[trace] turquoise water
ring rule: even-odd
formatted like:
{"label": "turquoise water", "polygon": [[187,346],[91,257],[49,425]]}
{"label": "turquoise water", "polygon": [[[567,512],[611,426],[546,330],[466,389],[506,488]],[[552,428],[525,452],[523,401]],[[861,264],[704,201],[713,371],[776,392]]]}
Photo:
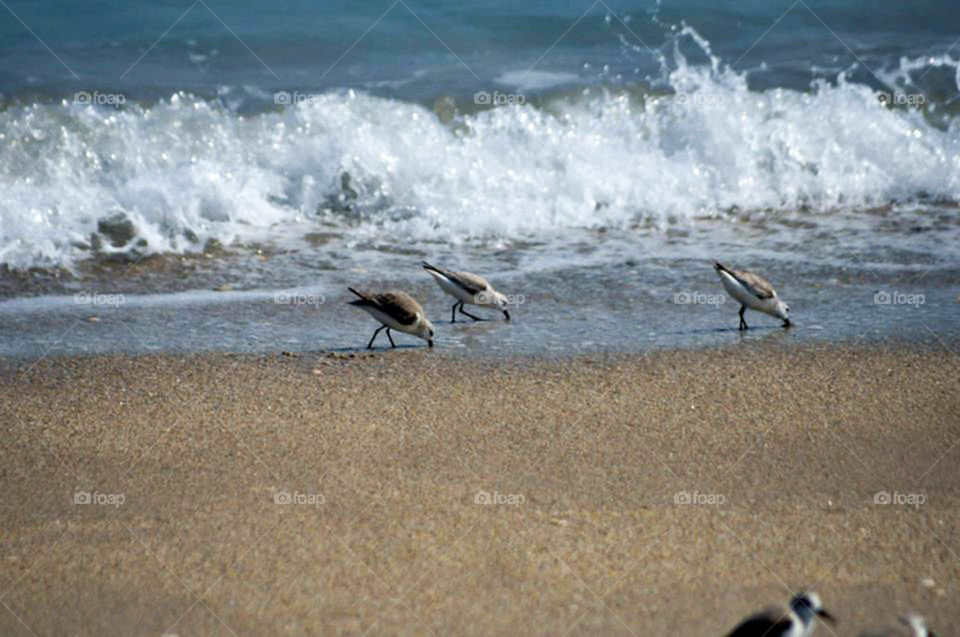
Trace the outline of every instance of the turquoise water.
{"label": "turquoise water", "polygon": [[[80,4],[60,0],[37,3],[13,0],[7,6],[31,29],[9,15],[0,24],[0,88],[7,99],[20,94],[64,96],[79,90],[123,91],[132,99],[169,96],[171,91],[182,90],[212,96],[223,90],[325,90],[348,87],[404,99],[431,99],[439,95],[466,95],[478,90],[510,87],[503,77],[519,76],[529,69],[567,79],[559,83],[577,87],[601,83],[657,82],[674,30],[688,24],[711,43],[713,54],[742,70],[753,70],[750,81],[757,87],[807,88],[811,80],[849,69],[857,80],[876,84],[870,73],[898,67],[901,58],[916,59],[942,56],[959,38],[960,8],[948,0],[905,3],[891,0],[870,3],[867,11],[861,1],[811,0],[801,3],[760,0],[707,2],[694,0],[647,2],[544,1],[455,3],[431,1],[263,2],[92,2]],[[553,81],[527,75],[517,86],[534,92]],[[928,88],[950,84],[935,74],[924,79]]]}

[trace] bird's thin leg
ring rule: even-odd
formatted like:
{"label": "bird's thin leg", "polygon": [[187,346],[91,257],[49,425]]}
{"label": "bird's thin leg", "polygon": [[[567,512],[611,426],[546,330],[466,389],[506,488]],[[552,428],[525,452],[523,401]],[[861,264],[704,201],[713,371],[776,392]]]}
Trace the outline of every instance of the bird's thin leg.
{"label": "bird's thin leg", "polygon": [[392,347],[396,349],[396,346],[392,339],[390,328],[387,328],[386,333],[390,342]]}
{"label": "bird's thin leg", "polygon": [[748,326],[744,318],[744,313],[746,309],[746,305],[741,305],[741,308],[739,312],[740,322],[739,330],[747,330]]}
{"label": "bird's thin leg", "polygon": [[463,303],[459,301],[454,304],[452,308],[452,312],[451,323],[455,323],[456,321],[455,317],[457,308]]}
{"label": "bird's thin leg", "polygon": [[368,344],[367,349],[372,349],[373,344],[376,337],[380,331],[386,328],[386,327],[387,326],[383,325],[381,327],[376,330],[375,331],[373,335]]}
{"label": "bird's thin leg", "polygon": [[463,302],[461,302],[460,305],[460,312],[465,315],[469,317],[475,321],[481,321],[485,319],[483,319],[475,316],[465,311]]}

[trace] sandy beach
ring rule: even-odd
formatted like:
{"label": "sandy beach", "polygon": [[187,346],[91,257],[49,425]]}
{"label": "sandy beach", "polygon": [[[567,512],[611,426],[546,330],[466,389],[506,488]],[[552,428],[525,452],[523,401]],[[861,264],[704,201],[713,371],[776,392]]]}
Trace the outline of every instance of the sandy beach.
{"label": "sandy beach", "polygon": [[0,449],[2,560],[0,635],[262,635],[723,634],[748,612],[813,585],[839,620],[836,636],[894,624],[897,613],[920,610],[944,636],[959,622],[960,522],[960,361],[949,352],[836,346],[792,348],[759,344],[738,348],[566,359],[524,358],[503,362],[465,361],[414,350],[368,354],[212,355],[67,358],[5,364],[0,379],[5,434]]}

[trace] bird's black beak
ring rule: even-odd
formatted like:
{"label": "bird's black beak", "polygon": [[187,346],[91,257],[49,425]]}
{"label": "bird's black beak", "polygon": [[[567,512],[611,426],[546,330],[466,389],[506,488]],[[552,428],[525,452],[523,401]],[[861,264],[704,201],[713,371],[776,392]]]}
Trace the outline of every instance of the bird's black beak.
{"label": "bird's black beak", "polygon": [[510,316],[507,310],[503,310],[503,314],[504,314],[506,320],[508,321],[510,320]]}
{"label": "bird's black beak", "polygon": [[786,328],[787,328],[791,327],[791,323],[790,319],[784,319],[783,327]]}
{"label": "bird's black beak", "polygon": [[822,610],[817,611],[817,615],[824,620],[832,624],[836,624],[837,622],[835,618],[831,614],[825,610],[821,609]]}
{"label": "bird's black beak", "polygon": [[434,343],[432,339],[429,339],[428,342],[428,347],[430,348],[434,347]]}

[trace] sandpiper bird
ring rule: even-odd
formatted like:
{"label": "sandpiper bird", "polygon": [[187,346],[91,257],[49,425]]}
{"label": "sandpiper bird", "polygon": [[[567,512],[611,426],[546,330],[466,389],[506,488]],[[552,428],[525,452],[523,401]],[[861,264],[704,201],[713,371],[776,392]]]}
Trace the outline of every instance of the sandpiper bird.
{"label": "sandpiper bird", "polygon": [[914,613],[910,613],[905,616],[899,618],[901,622],[911,630],[911,637],[936,637],[935,633],[927,627],[925,618],[918,614]]}
{"label": "sandpiper bird", "polygon": [[770,283],[758,275],[750,272],[733,270],[718,262],[715,262],[715,269],[720,277],[725,288],[731,296],[741,303],[739,330],[747,330],[748,326],[744,318],[744,312],[748,307],[781,319],[784,327],[790,327],[789,306],[780,300]]}
{"label": "sandpiper bird", "polygon": [[789,608],[771,607],[752,615],[739,624],[727,637],[809,637],[813,632],[817,616],[834,623],[834,618],[822,608],[821,600],[814,591],[796,594],[791,600]]}
{"label": "sandpiper bird", "polygon": [[[925,618],[915,613],[910,613],[898,619],[905,626],[910,629],[910,637],[937,637],[927,626]],[[889,630],[882,633],[861,633],[860,637],[902,637],[902,633],[898,631]]]}
{"label": "sandpiper bird", "polygon": [[362,293],[352,288],[347,288],[353,293],[358,296],[358,300],[350,301],[350,304],[359,307],[367,312],[383,324],[374,333],[366,349],[371,349],[377,334],[384,328],[392,346],[396,347],[390,333],[392,329],[414,335],[427,341],[429,346],[433,348],[434,327],[426,317],[421,305],[406,293],[399,291],[390,291],[383,293]]}
{"label": "sandpiper bird", "polygon": [[455,322],[455,318],[458,307],[461,313],[475,320],[483,320],[463,310],[464,303],[481,306],[491,306],[501,310],[506,320],[510,320],[510,315],[505,308],[508,301],[505,295],[495,290],[485,278],[469,272],[456,272],[438,268],[426,262],[422,262],[422,266],[436,281],[445,292],[457,299],[452,309],[452,317],[451,322]]}

